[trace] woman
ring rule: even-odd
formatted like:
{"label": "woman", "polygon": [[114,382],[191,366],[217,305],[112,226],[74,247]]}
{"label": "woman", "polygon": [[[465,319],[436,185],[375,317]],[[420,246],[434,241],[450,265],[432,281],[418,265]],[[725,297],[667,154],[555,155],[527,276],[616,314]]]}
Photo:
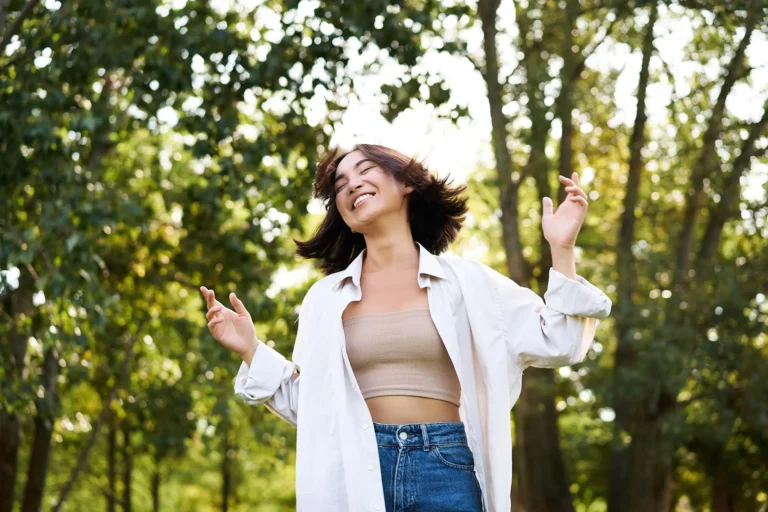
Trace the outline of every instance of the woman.
{"label": "woman", "polygon": [[215,339],[244,358],[235,381],[235,393],[248,404],[263,405],[282,419],[297,426],[296,492],[298,510],[443,511],[509,511],[512,470],[509,411],[519,395],[522,371],[526,366],[556,367],[582,361],[593,338],[598,319],[608,315],[611,303],[606,295],[575,273],[574,245],[589,204],[574,172],[572,179],[560,176],[568,196],[555,212],[550,198],[543,198],[543,230],[553,252],[546,303],[536,294],[480,263],[443,253],[455,238],[467,212],[464,186],[452,188],[416,161],[384,146],[361,144],[344,154],[332,149],[319,163],[314,184],[314,196],[325,200],[327,214],[311,241],[296,242],[301,256],[318,259],[326,277],[313,284],[302,302],[292,362],[256,338],[251,317],[233,292],[230,297],[234,312],[215,300],[214,290],[200,287],[208,306],[208,326]]}

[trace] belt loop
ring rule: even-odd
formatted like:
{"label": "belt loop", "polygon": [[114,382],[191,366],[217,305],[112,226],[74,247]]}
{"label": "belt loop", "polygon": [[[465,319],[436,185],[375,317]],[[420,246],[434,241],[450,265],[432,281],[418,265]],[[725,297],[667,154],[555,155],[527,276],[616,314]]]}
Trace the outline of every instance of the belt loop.
{"label": "belt loop", "polygon": [[424,451],[429,451],[429,439],[427,431],[427,425],[423,423],[419,426],[421,426],[422,434],[424,442]]}

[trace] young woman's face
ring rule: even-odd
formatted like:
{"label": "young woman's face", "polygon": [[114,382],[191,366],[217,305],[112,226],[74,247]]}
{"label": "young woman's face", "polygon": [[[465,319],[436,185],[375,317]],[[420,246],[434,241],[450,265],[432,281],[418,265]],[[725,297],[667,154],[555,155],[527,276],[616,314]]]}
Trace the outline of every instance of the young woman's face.
{"label": "young woman's face", "polygon": [[[360,151],[354,151],[345,156],[336,168],[334,187],[336,205],[345,223],[355,232],[363,233],[378,221],[391,217],[402,217],[407,223],[407,208],[405,196],[413,190],[399,182],[388,172],[370,160]],[[358,202],[358,198],[366,195],[371,195]]]}

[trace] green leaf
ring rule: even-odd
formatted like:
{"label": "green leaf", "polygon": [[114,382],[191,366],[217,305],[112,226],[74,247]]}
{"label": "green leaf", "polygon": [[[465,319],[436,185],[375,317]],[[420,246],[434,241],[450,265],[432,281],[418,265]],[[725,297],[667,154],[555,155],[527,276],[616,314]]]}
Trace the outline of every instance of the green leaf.
{"label": "green leaf", "polygon": [[79,241],[81,237],[81,235],[76,233],[72,235],[67,239],[65,244],[68,252],[72,252],[72,251]]}

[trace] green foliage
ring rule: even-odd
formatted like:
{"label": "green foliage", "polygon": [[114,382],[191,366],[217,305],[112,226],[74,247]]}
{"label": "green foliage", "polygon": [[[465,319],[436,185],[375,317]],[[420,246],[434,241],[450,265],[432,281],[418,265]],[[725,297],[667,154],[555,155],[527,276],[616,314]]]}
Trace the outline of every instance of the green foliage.
{"label": "green foliage", "polygon": [[[2,20],[0,63],[0,259],[0,407],[20,417],[25,443],[21,446],[16,496],[22,496],[34,432],[32,420],[45,407],[40,398],[43,356],[53,346],[59,353],[56,379],[58,395],[44,503],[58,499],[95,427],[101,430],[65,508],[81,511],[126,490],[120,480],[110,486],[108,432],[130,426],[129,443],[117,435],[117,470],[132,456],[134,505],[138,511],[152,508],[152,476],[159,474],[161,510],[220,510],[224,468],[231,479],[231,510],[277,511],[294,509],[295,430],[261,408],[248,407],[232,396],[233,378],[241,362],[208,335],[199,285],[211,287],[226,306],[228,293],[236,290],[255,320],[258,335],[288,357],[292,349],[299,303],[318,274],[310,268],[307,280],[278,290],[275,273],[299,268],[291,238],[307,237],[319,220],[308,212],[314,166],[354,93],[356,78],[381,75],[389,58],[403,71],[380,82],[381,114],[390,121],[415,104],[435,106],[435,116],[458,121],[470,116],[468,106],[458,105],[441,75],[427,73],[421,63],[431,51],[467,58],[482,70],[468,31],[479,29],[475,7],[429,0],[386,2],[287,2],[233,3],[227,10],[209,2],[91,1],[28,3],[11,0]],[[555,375],[562,449],[577,510],[605,510],[613,451],[632,440],[613,424],[612,406],[642,403],[652,392],[673,397],[659,416],[662,455],[674,465],[675,495],[702,511],[710,504],[710,487],[718,483],[735,499],[738,510],[755,510],[767,497],[768,403],[766,337],[766,195],[740,198],[723,230],[717,255],[680,294],[670,294],[684,197],[721,82],[702,66],[712,63],[726,67],[740,39],[748,8],[765,11],[757,2],[662,2],[665,19],[689,23],[694,37],[682,51],[686,63],[696,67],[686,88],[672,88],[671,101],[648,126],[633,248],[636,272],[630,307],[603,322],[585,364]],[[579,238],[579,273],[614,295],[618,278],[615,248],[625,192],[631,125],[623,121],[617,97],[623,93],[622,66],[595,67],[589,59],[569,83],[561,84],[568,6],[577,18],[569,51],[582,58],[599,48],[640,52],[650,1],[515,2],[517,33],[501,77],[513,170],[476,168],[469,178],[471,215],[452,249],[506,272],[498,180],[507,171],[518,181],[521,242],[534,282],[547,271],[539,227],[540,191],[557,189],[559,90],[572,92],[574,167],[583,175],[592,206]],[[700,241],[709,212],[718,204],[750,124],[727,114],[704,189],[705,205],[695,238]],[[618,319],[627,321],[626,340],[638,357],[617,376],[613,367]],[[650,83],[665,87],[675,83],[674,70],[656,53],[651,63]],[[758,188],[765,188],[765,133],[753,161]],[[350,55],[370,50],[373,56],[360,68],[351,66]],[[754,71],[749,60],[737,79],[748,84]],[[12,354],[22,352],[24,374],[16,372]],[[327,112],[317,116],[311,103],[319,98]]]}

